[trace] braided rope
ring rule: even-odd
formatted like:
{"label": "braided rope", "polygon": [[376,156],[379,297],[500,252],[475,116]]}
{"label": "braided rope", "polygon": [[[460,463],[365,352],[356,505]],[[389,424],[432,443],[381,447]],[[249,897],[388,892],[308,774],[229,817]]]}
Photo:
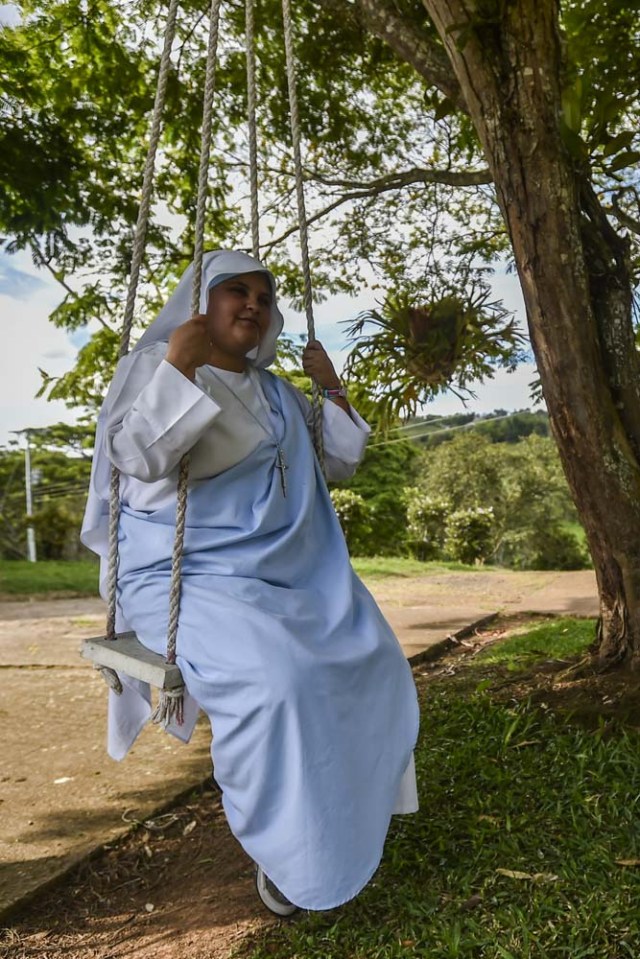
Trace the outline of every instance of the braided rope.
{"label": "braided rope", "polygon": [[198,314],[201,288],[206,206],[208,191],[208,178],[210,158],[213,106],[217,57],[217,49],[221,0],[212,0],[210,11],[210,23],[203,104],[203,114],[197,195],[192,295],[191,310],[192,315]]}
{"label": "braided rope", "polygon": [[170,56],[174,37],[178,5],[178,0],[170,0],[159,71],[149,139],[149,143],[143,177],[143,184],[134,240],[131,269],[121,339],[119,357],[125,356],[128,351],[141,265],[144,254],[154,180],[156,154],[160,138],[168,77],[171,64]]}
{"label": "braided rope", "polygon": [[[210,11],[210,24],[206,68],[198,184],[192,297],[191,306],[192,316],[199,312],[202,275],[206,205],[208,192],[208,175],[210,158],[212,123],[219,22],[221,0],[212,0]],[[172,557],[166,661],[172,664],[176,662],[177,639],[181,591],[181,571],[187,503],[189,467],[189,455],[185,454],[180,461],[176,503],[176,523]],[[162,722],[166,725],[170,714],[168,697],[163,694],[157,711],[153,718],[155,722]],[[176,715],[181,716],[182,705],[180,700]]]}
{"label": "braided rope", "polygon": [[108,639],[116,639],[115,625],[116,621],[117,597],[118,544],[118,531],[120,510],[119,491],[119,472],[116,467],[112,467],[110,473],[109,535],[107,597],[107,618],[106,635]]}
{"label": "braided rope", "polygon": [[170,663],[176,663],[176,647],[180,605],[181,569],[187,502],[187,492],[189,465],[189,458],[186,454],[180,461],[176,513],[176,525],[172,556],[172,562],[171,583],[169,601],[169,614],[166,661]]}
{"label": "braided rope", "polygon": [[256,101],[255,31],[254,10],[254,0],[245,0],[245,13],[246,19],[245,42],[247,78],[247,109],[249,140],[251,219],[252,249],[253,256],[259,258],[260,243],[259,238],[258,172],[257,134]]}
{"label": "braided rope", "polygon": [[[301,154],[301,133],[296,81],[296,65],[293,42],[293,28],[290,1],[282,0],[287,79],[290,110],[290,118],[294,163],[300,239],[301,262],[304,282],[304,300],[307,323],[308,340],[315,340],[315,323],[313,309],[312,283],[309,254],[308,231],[304,192],[304,181]],[[322,412],[319,386],[313,381],[312,389],[313,429],[314,443],[321,466],[324,472],[324,456],[322,430]]]}
{"label": "braided rope", "polygon": [[[144,253],[152,197],[156,155],[160,137],[169,70],[171,63],[170,56],[175,32],[178,4],[178,0],[170,0],[153,110],[147,155],[144,169],[141,199],[135,231],[132,259],[119,353],[119,360],[128,353],[141,265]],[[119,495],[119,472],[112,466],[110,481],[108,584],[107,638],[115,639],[116,606],[117,602],[118,528],[120,510]]]}

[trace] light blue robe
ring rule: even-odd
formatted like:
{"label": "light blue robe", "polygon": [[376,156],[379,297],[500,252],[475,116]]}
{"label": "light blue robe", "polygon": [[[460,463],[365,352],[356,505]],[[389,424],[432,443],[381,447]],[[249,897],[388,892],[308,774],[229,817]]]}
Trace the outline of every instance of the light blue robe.
{"label": "light blue robe", "polygon": [[[266,439],[241,462],[212,478],[196,482],[190,487],[186,523],[177,661],[191,695],[210,718],[214,736],[212,750],[215,777],[223,792],[223,805],[231,829],[244,848],[291,901],[306,909],[328,909],[349,900],[363,888],[378,867],[401,779],[410,761],[418,732],[418,706],[412,674],[400,646],[369,592],[351,569],[345,541],[314,453],[301,407],[287,383],[262,370],[261,381],[273,414],[273,425],[287,460],[287,496],[283,497],[274,442]],[[124,618],[145,645],[158,652],[165,652],[168,592],[175,519],[174,506],[143,514],[124,506],[120,523],[119,601]]]}

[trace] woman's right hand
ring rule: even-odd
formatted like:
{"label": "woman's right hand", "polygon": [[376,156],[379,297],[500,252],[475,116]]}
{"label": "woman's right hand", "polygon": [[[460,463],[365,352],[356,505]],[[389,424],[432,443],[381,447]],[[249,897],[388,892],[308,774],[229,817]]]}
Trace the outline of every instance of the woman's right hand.
{"label": "woman's right hand", "polygon": [[194,381],[197,367],[204,365],[208,362],[212,346],[207,317],[201,314],[193,317],[174,330],[169,338],[167,353],[165,359],[191,380]]}

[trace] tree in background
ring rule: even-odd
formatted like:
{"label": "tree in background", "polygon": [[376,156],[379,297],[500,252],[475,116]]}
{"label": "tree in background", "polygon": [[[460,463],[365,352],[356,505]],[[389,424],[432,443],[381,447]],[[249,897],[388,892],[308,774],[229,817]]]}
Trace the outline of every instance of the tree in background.
{"label": "tree in background", "polygon": [[[638,274],[638,93],[640,12],[636,4],[615,0],[338,0],[297,4],[303,123],[310,218],[331,227],[331,243],[320,242],[313,259],[318,289],[352,291],[368,281],[371,269],[385,294],[410,290],[415,308],[426,309],[448,289],[479,291],[486,280],[486,262],[511,250],[522,285],[531,337],[552,430],[593,557],[600,591],[600,659],[609,663],[640,657],[640,367],[635,339],[631,301]],[[155,3],[119,4],[102,0],[87,3],[22,2],[23,28],[0,35],[4,96],[0,119],[0,174],[6,189],[0,201],[0,222],[14,249],[25,248],[65,286],[66,298],[53,320],[71,330],[93,319],[101,328],[82,353],[76,372],[51,388],[74,403],[96,403],[110,370],[140,178],[146,112],[150,107],[157,32]],[[259,8],[261,120],[268,156],[264,177],[272,234],[264,249],[287,295],[300,292],[287,244],[292,186],[278,4],[267,0]],[[204,34],[199,4],[186,2],[177,35],[182,72],[173,74],[158,199],[187,223],[193,222],[195,162]],[[229,6],[223,26],[228,45],[221,62],[214,200],[208,229],[210,245],[242,242],[245,228],[233,173],[245,166],[240,8]],[[145,307],[153,310],[190,256],[188,234],[175,238],[166,219],[152,230]],[[410,370],[408,403],[428,397],[434,388]]]}
{"label": "tree in background", "polygon": [[[335,495],[334,504],[340,503],[339,516],[344,516],[351,550],[364,555],[402,555],[410,552],[420,560],[450,559],[466,563],[487,562],[501,566],[524,569],[580,569],[588,565],[583,536],[554,442],[549,438],[531,434],[514,443],[480,434],[477,426],[458,433],[449,433],[447,427],[450,417],[439,427],[450,438],[436,447],[423,449],[414,441],[376,436],[354,478],[333,492],[357,493],[357,501]],[[506,426],[501,435],[509,437],[513,431]]]}
{"label": "tree in background", "polygon": [[404,491],[404,499],[407,511],[407,526],[406,543],[413,555],[422,560],[433,560],[441,558],[444,554],[447,517],[451,511],[451,506],[447,499],[430,494],[416,487],[407,487]]}
{"label": "tree in background", "polygon": [[[481,510],[479,526],[486,530],[488,547],[478,551],[478,557],[509,567],[536,569],[575,569],[587,566],[587,557],[581,544],[579,524],[555,446],[550,439],[532,435],[515,444],[495,443],[475,433],[464,433],[425,453],[421,461],[420,488],[408,492],[410,518],[413,525],[414,550],[423,541],[437,546],[441,553],[463,561],[460,547],[451,545],[461,541],[464,522],[453,518],[459,513],[473,515],[474,511]],[[447,533],[450,523],[455,529],[455,533]]]}
{"label": "tree in background", "polygon": [[[31,453],[33,509],[30,525],[35,529],[37,554],[40,559],[73,559],[89,555],[80,544],[78,538],[89,482],[94,432],[93,427],[80,425],[72,426],[62,423],[46,428],[29,430]],[[18,559],[26,557],[26,526],[24,453],[13,445],[0,451],[0,557],[4,559]]]}
{"label": "tree in background", "polygon": [[356,493],[364,500],[368,509],[367,522],[368,532],[359,539],[365,555],[401,555],[406,552],[407,507],[402,491],[416,481],[420,460],[420,453],[415,444],[401,439],[386,443],[374,434],[373,438],[355,475],[347,484],[339,484],[340,490]]}

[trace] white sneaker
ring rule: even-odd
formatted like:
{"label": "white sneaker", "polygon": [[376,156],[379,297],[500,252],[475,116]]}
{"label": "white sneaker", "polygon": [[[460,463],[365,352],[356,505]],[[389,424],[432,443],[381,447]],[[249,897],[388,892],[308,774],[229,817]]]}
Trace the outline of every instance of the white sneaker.
{"label": "white sneaker", "polygon": [[284,895],[267,876],[262,868],[257,865],[256,872],[256,886],[257,892],[261,900],[268,910],[281,917],[289,917],[298,911],[298,907],[289,901]]}

